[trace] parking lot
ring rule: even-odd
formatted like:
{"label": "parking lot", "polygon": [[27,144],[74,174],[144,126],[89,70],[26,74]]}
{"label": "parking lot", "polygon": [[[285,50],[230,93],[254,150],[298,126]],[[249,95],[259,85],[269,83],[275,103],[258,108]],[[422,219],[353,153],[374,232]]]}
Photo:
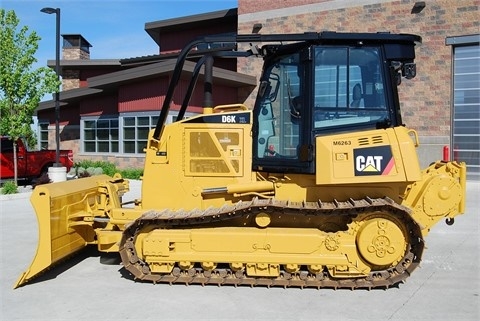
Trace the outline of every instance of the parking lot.
{"label": "parking lot", "polygon": [[[467,214],[456,218],[454,226],[440,224],[428,235],[422,263],[405,284],[386,290],[347,290],[279,288],[212,286],[157,285],[135,282],[124,276],[121,264],[106,265],[99,262],[100,258],[95,251],[86,251],[47,272],[34,282],[13,290],[13,285],[22,272],[28,267],[34,256],[37,244],[37,222],[28,198],[29,192],[14,197],[0,196],[1,204],[0,222],[1,228],[0,320],[236,320],[480,320],[479,222],[480,183],[468,183]],[[124,199],[139,197],[139,182],[133,182],[131,191]]]}

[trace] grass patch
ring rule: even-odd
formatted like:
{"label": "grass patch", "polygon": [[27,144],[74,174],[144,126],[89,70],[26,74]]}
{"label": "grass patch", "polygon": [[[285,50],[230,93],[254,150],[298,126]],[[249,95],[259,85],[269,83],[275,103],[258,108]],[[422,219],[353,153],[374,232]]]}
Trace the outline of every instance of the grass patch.
{"label": "grass patch", "polygon": [[1,194],[14,194],[18,193],[18,186],[12,181],[8,181],[4,183],[2,188],[1,189]]}

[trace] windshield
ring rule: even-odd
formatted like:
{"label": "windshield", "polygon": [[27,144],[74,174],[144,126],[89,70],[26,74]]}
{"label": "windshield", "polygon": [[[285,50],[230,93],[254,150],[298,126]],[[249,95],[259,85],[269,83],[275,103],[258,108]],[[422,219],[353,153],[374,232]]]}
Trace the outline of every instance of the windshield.
{"label": "windshield", "polygon": [[364,47],[360,48],[315,47],[314,76],[314,110],[313,125],[314,129],[321,129],[366,123],[372,123],[385,122],[388,117],[381,65],[382,61],[377,48]]}

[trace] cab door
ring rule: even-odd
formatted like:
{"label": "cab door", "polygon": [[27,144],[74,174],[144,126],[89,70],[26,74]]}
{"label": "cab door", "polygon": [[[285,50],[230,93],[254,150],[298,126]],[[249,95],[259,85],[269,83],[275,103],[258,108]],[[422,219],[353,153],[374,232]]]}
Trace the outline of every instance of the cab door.
{"label": "cab door", "polygon": [[314,173],[314,160],[311,139],[311,129],[308,112],[311,91],[306,84],[309,78],[310,72],[309,48],[304,43],[303,47],[287,47],[285,51],[267,61],[259,88],[259,92],[254,111],[254,119],[253,136],[254,140],[253,155],[253,170],[283,173]]}

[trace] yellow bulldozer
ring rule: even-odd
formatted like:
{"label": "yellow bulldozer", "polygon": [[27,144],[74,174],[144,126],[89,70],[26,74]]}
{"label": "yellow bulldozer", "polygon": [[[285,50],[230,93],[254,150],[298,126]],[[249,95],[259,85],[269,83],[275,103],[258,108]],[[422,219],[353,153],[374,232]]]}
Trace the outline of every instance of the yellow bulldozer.
{"label": "yellow bulldozer", "polygon": [[[20,277],[14,287],[25,284],[46,269],[88,246],[96,246],[101,253],[118,252],[125,268],[135,280],[164,283],[333,288],[388,288],[405,280],[420,263],[424,247],[424,239],[433,225],[444,219],[450,225],[465,207],[466,165],[455,161],[437,161],[421,171],[416,150],[419,144],[417,132],[403,126],[397,89],[403,79],[411,79],[416,76],[415,46],[421,43],[421,37],[412,34],[312,32],[295,34],[206,36],[192,41],[179,53],[156,127],[149,132],[140,199],[124,203],[122,197],[129,188],[129,182],[117,174],[113,177],[103,175],[37,186],[30,198],[38,219],[39,237],[37,252],[30,266]],[[253,109],[240,103],[212,106],[213,61],[219,57],[246,57],[264,59]],[[193,54],[197,62],[176,121],[166,125],[169,108],[185,62]],[[203,113],[186,119],[185,113],[202,69],[204,104]],[[213,49],[200,56],[196,50],[201,44]]]}

